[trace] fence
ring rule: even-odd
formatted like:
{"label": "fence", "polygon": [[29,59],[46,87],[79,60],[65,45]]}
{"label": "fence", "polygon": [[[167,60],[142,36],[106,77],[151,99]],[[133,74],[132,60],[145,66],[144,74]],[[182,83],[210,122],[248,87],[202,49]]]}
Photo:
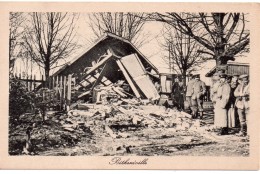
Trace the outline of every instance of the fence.
{"label": "fence", "polygon": [[33,77],[32,75],[30,76],[26,75],[28,76],[26,78],[22,77],[22,74],[21,73],[13,75],[16,76],[14,77],[20,80],[25,82],[26,87],[28,91],[32,91],[37,89],[36,88],[40,85],[44,86],[45,82],[43,74],[41,78],[42,79],[36,79],[36,78],[35,74]]}
{"label": "fence", "polygon": [[54,76],[49,78],[47,82],[48,88],[55,91],[56,95],[59,99],[60,103],[60,106],[64,109],[69,110],[69,107],[71,103],[71,91],[72,75],[67,75],[69,76]]}
{"label": "fence", "polygon": [[20,80],[25,82],[27,90],[29,91],[33,91],[37,92],[38,90],[42,88],[46,89],[47,90],[42,90],[41,97],[42,97],[40,102],[43,103],[48,103],[51,108],[54,102],[56,104],[58,103],[60,109],[63,110],[68,110],[71,103],[71,91],[72,75],[64,76],[52,76],[45,80],[43,75],[40,80],[36,80],[36,76],[27,76],[26,78],[22,78],[21,74],[15,75],[15,77]]}

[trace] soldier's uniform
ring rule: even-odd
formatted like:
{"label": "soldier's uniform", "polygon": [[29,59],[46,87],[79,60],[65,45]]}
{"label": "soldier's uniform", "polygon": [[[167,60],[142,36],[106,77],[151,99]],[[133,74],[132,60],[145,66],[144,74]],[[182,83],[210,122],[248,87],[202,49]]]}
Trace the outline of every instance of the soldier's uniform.
{"label": "soldier's uniform", "polygon": [[236,123],[237,111],[235,107],[236,96],[235,98],[234,93],[234,92],[238,85],[237,82],[238,77],[237,76],[233,76],[230,83],[231,90],[230,94],[230,98],[228,106],[229,106],[228,115],[228,127],[236,127]]}
{"label": "soldier's uniform", "polygon": [[225,79],[224,82],[220,83],[220,86],[218,87],[217,94],[215,110],[215,116],[214,125],[219,128],[220,128],[220,134],[223,135],[228,134],[228,108],[229,108],[228,104],[229,102],[231,89],[229,84],[227,83],[226,78],[227,77],[226,74],[221,74],[220,76],[221,80],[223,78]]}
{"label": "soldier's uniform", "polygon": [[198,110],[201,119],[203,115],[203,96],[205,95],[206,91],[206,87],[205,83],[200,80],[200,75],[195,75],[194,78],[194,83],[192,87],[192,95],[191,99],[192,109],[192,114],[195,119],[197,116]]}
{"label": "soldier's uniform", "polygon": [[[238,85],[234,93],[234,94],[236,98],[235,106],[237,107],[241,129],[240,134],[241,135],[243,136],[247,134],[247,121],[246,123],[248,113],[249,111],[249,83],[245,84],[242,80],[242,83]],[[240,77],[240,79],[247,80],[248,80],[248,76],[246,75],[244,75]]]}
{"label": "soldier's uniform", "polygon": [[214,83],[213,81],[213,83],[210,90],[210,94],[211,100],[213,103],[214,107],[215,107],[217,96],[217,92],[218,88],[220,85],[219,78],[219,74],[217,73],[215,73],[213,77],[215,81]]}
{"label": "soldier's uniform", "polygon": [[210,97],[213,104],[214,110],[214,120],[216,120],[215,116],[216,117],[215,111],[216,113],[215,108],[216,108],[217,92],[220,85],[219,78],[219,73],[215,73],[213,76],[213,79],[214,81],[210,89]]}
{"label": "soldier's uniform", "polygon": [[191,109],[192,104],[191,106],[191,100],[193,89],[193,85],[195,81],[193,80],[195,79],[191,79],[187,84],[186,91],[186,97],[187,105],[188,103],[187,109],[188,109],[192,110]]}

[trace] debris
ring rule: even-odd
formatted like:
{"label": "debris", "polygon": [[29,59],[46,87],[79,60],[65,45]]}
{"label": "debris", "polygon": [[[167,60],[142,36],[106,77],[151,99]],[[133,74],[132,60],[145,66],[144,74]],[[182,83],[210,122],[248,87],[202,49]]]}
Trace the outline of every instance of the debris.
{"label": "debris", "polygon": [[131,146],[126,146],[125,149],[126,149],[126,153],[131,153],[131,149],[130,151]]}
{"label": "debris", "polygon": [[123,138],[129,138],[130,136],[130,134],[120,132],[117,134]]}
{"label": "debris", "polygon": [[114,139],[118,137],[116,134],[114,134],[113,130],[109,128],[110,127],[106,125],[105,127],[105,131],[113,138],[114,138]]}
{"label": "debris", "polygon": [[74,132],[74,129],[69,127],[66,127],[63,129],[71,132]]}
{"label": "debris", "polygon": [[136,125],[141,123],[142,120],[140,118],[140,116],[139,118],[136,114],[132,119],[132,123]]}

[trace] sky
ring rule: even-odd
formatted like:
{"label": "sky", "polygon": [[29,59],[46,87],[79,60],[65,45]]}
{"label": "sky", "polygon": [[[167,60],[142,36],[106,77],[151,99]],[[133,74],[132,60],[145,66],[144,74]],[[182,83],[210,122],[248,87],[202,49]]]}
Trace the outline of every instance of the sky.
{"label": "sky", "polygon": [[[141,35],[149,33],[149,37],[147,39],[147,43],[139,47],[139,50],[158,68],[159,72],[164,73],[169,72],[169,65],[163,60],[163,56],[168,54],[162,49],[160,45],[163,41],[162,34],[161,30],[164,29],[162,23],[156,22],[149,22],[144,25]],[[80,49],[68,58],[67,61],[69,61],[76,57],[80,53],[91,45],[95,36],[91,28],[89,27],[87,14],[82,13],[79,18],[77,22],[77,35],[78,43],[82,45],[81,49]],[[211,60],[204,63],[201,68],[197,73],[201,74],[201,79],[207,83],[205,84],[210,84],[210,79],[205,77],[205,74],[212,69],[215,65],[215,61]],[[18,60],[15,64],[15,71],[29,71],[28,73],[30,74],[30,67],[24,67],[24,62]],[[246,55],[243,57],[238,57],[235,62],[248,63],[248,56]],[[32,74],[37,74],[36,78],[40,78],[39,72],[39,68],[37,68],[32,70]],[[51,73],[55,72],[58,69],[54,69]]]}

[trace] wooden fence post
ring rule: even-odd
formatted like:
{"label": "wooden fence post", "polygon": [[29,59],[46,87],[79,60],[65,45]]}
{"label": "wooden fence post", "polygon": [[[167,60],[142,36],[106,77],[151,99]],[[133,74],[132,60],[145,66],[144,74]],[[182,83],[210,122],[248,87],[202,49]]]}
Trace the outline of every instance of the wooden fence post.
{"label": "wooden fence post", "polygon": [[45,88],[44,76],[42,74],[42,82],[43,86],[42,84],[43,88]]}
{"label": "wooden fence post", "polygon": [[30,91],[29,88],[30,90],[29,85],[29,79],[27,74],[26,79],[26,87],[28,91]]}
{"label": "wooden fence post", "polygon": [[46,112],[45,101],[46,101],[45,98],[45,90],[43,90],[43,98],[42,102],[43,100],[43,104],[42,108],[43,106],[42,111],[42,120],[44,123],[45,119]]}
{"label": "wooden fence post", "polygon": [[49,85],[49,89],[51,89],[51,77],[48,78],[48,83],[47,84]]}
{"label": "wooden fence post", "polygon": [[36,85],[35,81],[36,79],[36,75],[34,75],[34,78],[33,89],[37,88],[36,87]]}
{"label": "wooden fence post", "polygon": [[64,103],[63,101],[64,105],[64,110],[66,110],[66,84],[67,86],[66,80],[66,76],[64,76],[63,87],[63,96],[62,94],[63,98],[62,96]]}
{"label": "wooden fence post", "polygon": [[59,99],[59,80],[58,82],[59,78],[60,77],[56,76],[55,83],[55,89],[54,87],[56,96],[55,100],[56,104]]}
{"label": "wooden fence post", "polygon": [[56,80],[56,87],[58,87],[59,83],[59,77],[57,75]]}
{"label": "wooden fence post", "polygon": [[31,78],[30,87],[30,91],[33,91],[33,84],[34,80],[33,82],[33,77],[31,73],[30,80]]}
{"label": "wooden fence post", "polygon": [[53,75],[52,80],[52,89],[56,88],[55,87],[55,77]]}
{"label": "wooden fence post", "polygon": [[62,79],[63,79],[61,75],[60,77],[60,82],[59,86],[60,90],[60,98],[59,96],[60,100],[60,110],[62,110],[63,102],[62,98],[63,92],[63,88],[62,87],[63,85],[62,81],[63,83]]}
{"label": "wooden fence post", "polygon": [[70,109],[71,95],[71,87],[72,75],[68,75],[68,80],[67,87],[68,85],[67,92],[67,111],[71,110]]}

